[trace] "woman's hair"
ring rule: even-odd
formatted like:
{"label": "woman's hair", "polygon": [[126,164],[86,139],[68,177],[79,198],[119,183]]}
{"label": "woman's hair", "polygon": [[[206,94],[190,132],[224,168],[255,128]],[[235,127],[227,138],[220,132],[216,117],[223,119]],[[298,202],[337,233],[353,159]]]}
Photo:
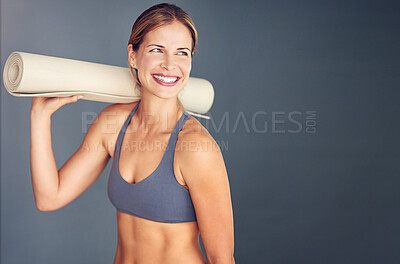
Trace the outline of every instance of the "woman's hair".
{"label": "woman's hair", "polygon": [[[191,34],[192,38],[192,46],[191,55],[192,57],[196,48],[198,38],[196,29],[194,23],[188,14],[183,10],[179,7],[175,5],[166,3],[162,3],[153,6],[143,12],[136,20],[132,28],[131,34],[129,40],[128,45],[131,44],[134,51],[138,50],[143,40],[145,35],[149,32],[161,26],[169,24],[175,21],[179,21],[180,22],[187,27]],[[141,93],[141,85],[138,79],[137,74],[137,70],[129,66],[132,74],[137,84],[136,86],[139,90],[140,95]],[[178,104],[184,112],[185,110],[181,102],[178,97]]]}

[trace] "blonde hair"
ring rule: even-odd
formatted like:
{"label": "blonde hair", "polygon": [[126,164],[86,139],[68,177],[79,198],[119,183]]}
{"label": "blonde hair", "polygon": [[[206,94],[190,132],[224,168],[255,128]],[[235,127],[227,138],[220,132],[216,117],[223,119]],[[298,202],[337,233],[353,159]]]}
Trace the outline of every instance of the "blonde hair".
{"label": "blonde hair", "polygon": [[[198,37],[196,29],[194,23],[188,14],[183,10],[179,7],[175,5],[166,3],[162,3],[153,6],[144,11],[136,20],[133,25],[131,33],[128,44],[132,44],[132,47],[134,51],[138,50],[143,40],[145,35],[152,30],[163,25],[169,24],[175,21],[179,21],[180,22],[187,27],[191,34],[192,38],[192,45],[191,56],[193,57],[194,52],[196,48]],[[138,80],[137,73],[137,69],[135,69],[128,63],[131,72],[136,82],[136,86],[140,94],[142,93],[140,81]],[[179,98],[178,99],[178,105],[185,113],[185,110]]]}

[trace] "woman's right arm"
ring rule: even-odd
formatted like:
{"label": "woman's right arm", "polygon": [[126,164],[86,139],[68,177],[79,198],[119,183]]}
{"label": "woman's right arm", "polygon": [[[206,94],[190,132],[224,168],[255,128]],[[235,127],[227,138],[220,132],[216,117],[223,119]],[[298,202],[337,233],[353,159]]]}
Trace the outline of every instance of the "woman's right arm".
{"label": "woman's right arm", "polygon": [[37,208],[41,211],[51,211],[56,210],[66,205],[75,199],[89,187],[98,177],[104,169],[107,164],[110,157],[104,146],[104,114],[104,110],[99,115],[90,127],[82,143],[78,149],[58,171],[53,152],[51,138],[51,115],[62,106],[68,103],[72,103],[78,101],[78,96],[69,96],[71,97],[55,98],[36,97],[32,99],[31,120],[31,146],[30,153],[32,185]]}

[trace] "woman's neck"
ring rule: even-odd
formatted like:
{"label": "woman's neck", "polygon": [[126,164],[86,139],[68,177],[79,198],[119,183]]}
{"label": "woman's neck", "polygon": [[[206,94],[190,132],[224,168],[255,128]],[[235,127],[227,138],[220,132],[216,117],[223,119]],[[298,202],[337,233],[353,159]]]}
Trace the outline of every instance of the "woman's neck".
{"label": "woman's neck", "polygon": [[143,94],[136,115],[138,119],[137,123],[140,128],[145,129],[148,133],[164,131],[171,131],[175,126],[180,117],[183,113],[178,104],[177,98],[165,99],[160,98],[154,95]]}

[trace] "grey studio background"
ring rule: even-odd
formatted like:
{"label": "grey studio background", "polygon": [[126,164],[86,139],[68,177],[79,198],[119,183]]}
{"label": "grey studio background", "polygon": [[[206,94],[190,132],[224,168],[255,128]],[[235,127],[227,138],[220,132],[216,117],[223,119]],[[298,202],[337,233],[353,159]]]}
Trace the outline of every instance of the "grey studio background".
{"label": "grey studio background", "polygon": [[[222,148],[230,180],[235,222],[235,263],[324,263],[400,263],[400,235],[399,176],[400,168],[399,111],[400,7],[394,1],[187,1],[173,1],[193,16],[199,35],[198,52],[194,57],[191,75],[208,79],[213,83],[216,94],[211,113],[214,122],[201,120]],[[108,199],[106,188],[111,161],[97,181],[83,194],[64,208],[53,212],[41,212],[36,209],[31,184],[29,158],[30,136],[29,132],[31,99],[12,97],[1,84],[1,263],[112,263],[117,245],[116,213]],[[16,50],[127,67],[126,47],[132,24],[137,16],[157,1],[104,1],[1,0],[1,67],[11,52]],[[86,132],[84,113],[98,113],[109,104],[83,100],[63,107],[52,116],[52,141],[58,168],[76,151]]]}

